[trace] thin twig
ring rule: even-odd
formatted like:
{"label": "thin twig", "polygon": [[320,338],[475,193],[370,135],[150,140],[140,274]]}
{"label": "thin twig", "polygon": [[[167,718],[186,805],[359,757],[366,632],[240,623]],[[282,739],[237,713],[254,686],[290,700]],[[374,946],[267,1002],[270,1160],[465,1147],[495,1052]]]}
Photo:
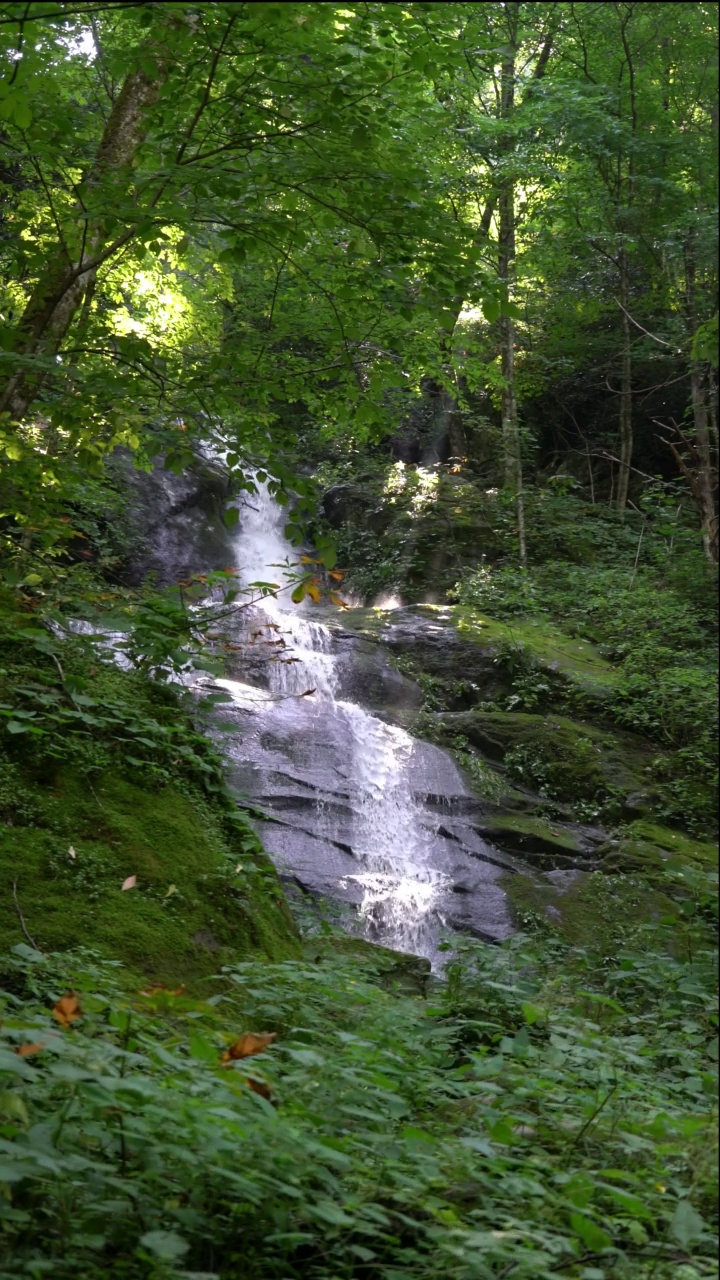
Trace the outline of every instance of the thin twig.
{"label": "thin twig", "polygon": [[567,1155],[569,1155],[575,1148],[580,1140],[617,1090],[619,1085],[615,1082],[602,1100],[595,1108],[592,1113],[574,1137],[568,1148]]}
{"label": "thin twig", "polygon": [[614,300],[627,317],[630,322],[644,334],[660,345],[665,347],[672,348],[673,344],[656,336],[651,333],[635,320],[619,300],[616,297]]}
{"label": "thin twig", "polygon": [[25,937],[34,950],[39,951],[40,949],[28,932],[22,912],[19,904],[17,892],[17,880],[14,880],[12,886],[15,908]]}
{"label": "thin twig", "polygon": [[65,677],[63,669],[61,664],[55,653],[51,652],[50,655],[57,668],[60,678],[63,683],[65,682]]}
{"label": "thin twig", "polygon": [[85,778],[90,791],[97,803],[101,810],[105,808],[96,793],[88,774],[84,774]]}

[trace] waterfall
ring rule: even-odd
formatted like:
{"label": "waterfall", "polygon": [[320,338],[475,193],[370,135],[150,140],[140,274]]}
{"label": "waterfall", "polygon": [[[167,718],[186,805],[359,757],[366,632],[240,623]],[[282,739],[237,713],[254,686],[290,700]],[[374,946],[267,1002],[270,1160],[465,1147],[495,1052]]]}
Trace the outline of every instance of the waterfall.
{"label": "waterfall", "polygon": [[[422,820],[422,812],[413,795],[411,771],[415,742],[402,728],[385,723],[357,704],[339,697],[340,685],[331,629],[309,617],[309,605],[292,605],[285,582],[287,569],[298,569],[298,556],[284,537],[285,512],[274,502],[265,484],[257,483],[257,493],[242,497],[235,557],[242,583],[276,583],[281,589],[276,596],[268,596],[253,607],[249,633],[256,647],[265,646],[274,655],[267,666],[270,701],[302,699],[307,713],[327,726],[327,739],[332,738],[330,720],[341,721],[345,740],[351,743],[350,759],[335,762],[345,779],[349,816],[349,841],[358,870],[343,877],[359,890],[359,915],[365,934],[374,941],[416,954],[435,956],[441,920],[437,909],[447,878],[431,865],[432,839]],[[262,693],[230,680],[221,682],[240,703]]]}

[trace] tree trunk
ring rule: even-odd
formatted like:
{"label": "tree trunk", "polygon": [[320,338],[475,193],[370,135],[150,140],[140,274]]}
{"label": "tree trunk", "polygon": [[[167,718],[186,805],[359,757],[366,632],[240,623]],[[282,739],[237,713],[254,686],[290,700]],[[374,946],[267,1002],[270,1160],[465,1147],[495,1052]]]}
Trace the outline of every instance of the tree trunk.
{"label": "tree trunk", "polygon": [[[44,270],[30,297],[14,334],[13,348],[18,358],[18,366],[0,390],[0,413],[8,413],[12,421],[18,422],[25,416],[43,384],[84,297],[93,289],[96,270],[136,234],[137,224],[130,226],[111,242],[104,220],[80,220],[84,210],[78,205],[76,218],[50,255]],[[107,175],[113,178],[118,192],[127,193],[133,158],[146,133],[148,113],[157,100],[169,69],[169,57],[157,57],[156,38],[153,43],[155,69],[151,74],[145,69],[151,56],[147,48],[142,51],[144,67],[128,75],[108,119],[95,160],[82,186],[85,207]]]}
{"label": "tree trunk", "polygon": [[[436,397],[434,408],[435,419],[439,422],[441,413],[445,425],[445,435],[451,457],[462,458],[467,455],[468,447],[456,396],[446,390],[434,379],[428,379],[422,388],[431,398]],[[447,302],[448,317],[441,345],[444,372],[454,380],[454,363],[452,351],[452,340],[465,300],[464,296],[457,294]],[[470,250],[478,252],[488,247],[493,220],[500,197],[499,190],[491,190],[486,199],[480,221],[473,235]],[[545,75],[553,48],[555,36],[560,20],[559,15],[551,15],[542,45],[532,75],[532,83],[540,81]],[[507,4],[509,26],[513,33],[512,44],[517,42],[520,3]],[[514,77],[513,71],[513,93],[510,109],[515,110]],[[528,95],[533,87],[531,83],[527,88]]]}
{"label": "tree trunk", "polygon": [[633,451],[632,363],[632,342],[631,325],[628,313],[629,299],[629,272],[627,254],[624,246],[620,253],[620,294],[622,306],[622,339],[619,426],[619,464],[618,483],[615,504],[618,511],[623,515],[627,505],[631,464]]}
{"label": "tree trunk", "polygon": [[[673,451],[689,481],[700,519],[703,548],[708,559],[714,564],[718,564],[718,472],[717,431],[711,370],[702,361],[692,361],[690,368],[690,383],[694,436],[690,449],[693,466],[683,465],[675,448]],[[694,238],[691,230],[684,245],[685,273],[685,312],[686,330],[691,341],[699,326]]]}
{"label": "tree trunk", "polygon": [[[515,498],[520,565],[525,569],[527,564],[521,447],[517,405],[514,350],[515,346],[515,327],[512,318],[505,314],[500,319],[501,368],[503,377],[501,411],[504,464],[504,485]],[[499,247],[498,270],[503,300],[510,300],[515,252],[515,186],[512,164],[515,143],[512,135],[506,134],[502,141],[501,149],[505,172],[501,177],[499,197]],[[507,5],[509,42],[508,50],[501,67],[501,114],[504,119],[511,118],[515,105],[515,55],[517,39],[519,4]]]}
{"label": "tree trunk", "polygon": [[717,473],[714,462],[708,409],[707,382],[701,366],[695,365],[691,368],[690,379],[697,467],[695,479],[694,494],[699,511],[703,548],[708,559],[714,564],[718,564],[718,538]]}

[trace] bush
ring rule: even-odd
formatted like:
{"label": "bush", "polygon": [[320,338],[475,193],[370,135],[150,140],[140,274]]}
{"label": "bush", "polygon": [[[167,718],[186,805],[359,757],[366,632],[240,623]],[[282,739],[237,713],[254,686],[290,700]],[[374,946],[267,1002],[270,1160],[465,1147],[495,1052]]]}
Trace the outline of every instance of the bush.
{"label": "bush", "polygon": [[[0,1280],[51,1274],[59,1280],[188,1280],[192,1277],[341,1280],[495,1280],[504,1273],[520,1280],[613,1276],[614,1280],[675,1280],[685,1265],[695,1277],[713,1276],[716,1175],[712,1155],[714,1072],[714,964],[701,911],[641,931],[603,967],[597,957],[552,940],[518,939],[500,949],[465,940],[427,1002],[380,989],[373,959],[316,958],[312,963],[247,963],[224,970],[210,998],[192,998],[173,990],[128,991],[122,970],[85,954],[45,957],[23,945],[0,961],[3,982],[0,1062],[8,1082],[0,1098]],[[277,1033],[277,1040],[259,1056],[235,1060],[226,1052],[246,1030]],[[70,987],[81,1016],[60,1027],[50,1011]],[[675,939],[675,958],[664,947],[667,933]]]}

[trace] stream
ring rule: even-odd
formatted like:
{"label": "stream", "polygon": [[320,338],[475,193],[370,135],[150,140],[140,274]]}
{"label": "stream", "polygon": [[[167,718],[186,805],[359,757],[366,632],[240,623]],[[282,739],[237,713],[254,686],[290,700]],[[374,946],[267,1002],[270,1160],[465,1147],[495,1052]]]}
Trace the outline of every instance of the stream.
{"label": "stream", "polygon": [[[282,876],[314,896],[345,904],[352,927],[373,941],[438,962],[438,948],[447,927],[467,929],[489,941],[498,941],[513,931],[499,877],[517,865],[511,857],[488,844],[475,828],[482,805],[466,786],[452,758],[436,746],[413,738],[401,722],[418,698],[417,688],[394,669],[379,645],[368,655],[361,639],[346,628],[341,610],[322,610],[324,621],[312,618],[313,605],[284,603],[288,591],[241,612],[242,621],[232,635],[234,660],[227,679],[215,681],[231,698],[215,712],[230,767],[230,784],[238,799],[249,799],[267,816],[260,834]],[[298,565],[298,555],[283,536],[286,514],[259,483],[257,493],[243,496],[234,556],[244,587],[256,582],[282,582],[283,567]]]}

